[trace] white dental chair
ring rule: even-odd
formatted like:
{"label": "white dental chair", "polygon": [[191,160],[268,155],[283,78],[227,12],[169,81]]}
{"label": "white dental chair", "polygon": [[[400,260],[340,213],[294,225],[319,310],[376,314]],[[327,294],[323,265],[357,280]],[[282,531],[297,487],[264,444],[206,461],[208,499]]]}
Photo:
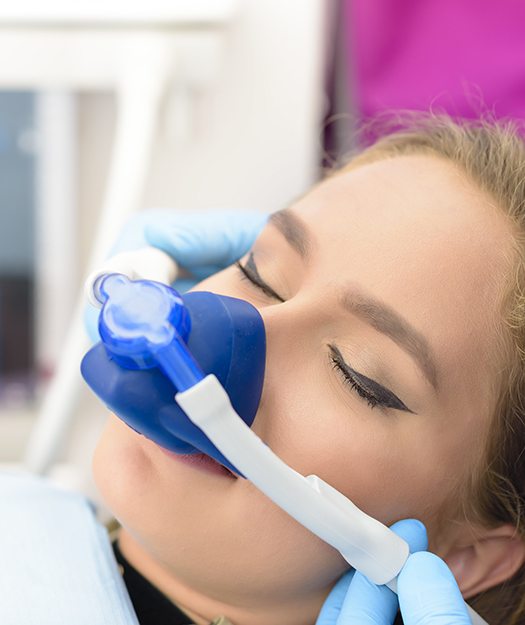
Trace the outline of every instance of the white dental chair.
{"label": "white dental chair", "polygon": [[106,529],[95,518],[94,511],[86,499],[79,494],[59,489],[46,479],[18,473],[1,473],[0,478],[0,499],[2,503],[0,518],[0,551],[2,562],[0,569],[0,623],[7,625],[118,625],[139,625],[124,583],[117,566]]}

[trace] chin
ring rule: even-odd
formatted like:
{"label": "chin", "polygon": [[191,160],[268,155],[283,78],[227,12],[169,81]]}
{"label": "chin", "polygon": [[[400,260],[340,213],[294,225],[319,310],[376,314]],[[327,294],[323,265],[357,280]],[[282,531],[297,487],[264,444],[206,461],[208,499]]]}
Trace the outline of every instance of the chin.
{"label": "chin", "polygon": [[[266,586],[274,595],[286,598],[289,592],[303,592],[305,585],[317,589],[321,581],[326,585],[334,580],[334,569],[339,575],[348,567],[332,549],[310,534],[248,483],[201,472],[191,466],[174,462],[153,443],[136,433],[113,415],[104,429],[93,458],[94,477],[105,503],[136,543],[156,562],[168,567],[171,572],[186,585],[197,590],[213,585],[220,596],[236,587],[239,577],[245,580],[247,589],[256,588],[260,594]],[[317,562],[320,570],[314,575],[304,576],[311,562]],[[238,601],[245,600],[243,588],[236,590]],[[224,574],[224,561],[229,563],[229,575]]]}
{"label": "chin", "polygon": [[144,498],[150,497],[157,481],[155,466],[148,454],[147,447],[144,443],[144,438],[132,430],[115,416],[111,414],[102,433],[95,450],[92,463],[93,475],[97,486],[104,501],[118,519],[129,510],[144,503]]}

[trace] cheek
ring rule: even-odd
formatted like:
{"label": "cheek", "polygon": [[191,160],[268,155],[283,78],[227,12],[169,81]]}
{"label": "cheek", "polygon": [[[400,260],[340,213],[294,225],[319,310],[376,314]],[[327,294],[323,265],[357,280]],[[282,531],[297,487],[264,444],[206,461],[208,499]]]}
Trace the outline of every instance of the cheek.
{"label": "cheek", "polygon": [[[347,496],[364,511],[388,525],[402,518],[417,517],[429,525],[445,509],[464,472],[462,468],[468,460],[462,457],[452,431],[440,429],[436,424],[443,423],[443,415],[412,415],[372,409],[342,385],[331,368],[327,357],[320,355],[319,346],[325,337],[317,336],[314,351],[296,336],[302,331],[300,316],[287,321],[281,311],[279,324],[272,324],[267,313],[263,312],[272,341],[268,343],[267,366],[263,396],[253,429],[281,459],[303,475],[316,474]],[[197,287],[253,300],[253,292],[239,280],[234,269],[230,268],[200,283]]]}
{"label": "cheek", "polygon": [[288,371],[275,377],[269,374],[268,383],[271,387],[266,394],[253,427],[261,437],[286,463],[303,475],[316,474],[348,497],[365,512],[389,525],[400,519],[415,516],[424,521],[429,520],[442,506],[453,491],[451,473],[455,475],[454,466],[459,466],[458,458],[451,455],[452,444],[445,432],[436,445],[436,438],[428,430],[429,417],[383,413],[376,408],[371,409],[357,398],[344,396],[348,391],[329,381],[334,372],[318,371],[304,367],[300,373]]}
{"label": "cheek", "polygon": [[219,594],[230,592],[240,578],[244,584],[238,588],[239,600],[245,595],[249,598],[256,589],[259,596],[269,601],[282,594],[283,599],[290,593],[311,591],[327,586],[347,568],[339,555],[276,506],[247,481],[221,481],[177,463],[163,454],[157,458],[149,448],[149,444],[112,415],[96,450],[93,465],[95,479],[105,501],[120,522],[157,562],[162,562],[182,580],[194,589],[212,589]]}

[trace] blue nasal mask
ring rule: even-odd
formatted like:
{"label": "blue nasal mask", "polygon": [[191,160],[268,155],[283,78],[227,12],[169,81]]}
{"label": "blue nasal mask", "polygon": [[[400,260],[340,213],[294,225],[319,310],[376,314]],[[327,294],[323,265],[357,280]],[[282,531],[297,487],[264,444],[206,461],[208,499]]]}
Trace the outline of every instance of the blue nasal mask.
{"label": "blue nasal mask", "polygon": [[[409,555],[408,544],[388,528],[362,511],[350,500],[316,475],[303,476],[281,460],[251,429],[261,398],[265,368],[265,329],[261,316],[253,306],[242,300],[206,292],[193,292],[182,296],[162,282],[129,278],[154,276],[161,281],[172,281],[176,272],[171,259],[158,250],[148,248],[137,253],[128,253],[112,261],[120,273],[94,272],[87,281],[90,301],[102,307],[99,319],[100,342],[85,355],[81,367],[84,378],[106,405],[133,429],[172,452],[186,454],[203,452],[250,481],[276,504],[320,538],[337,549],[350,565],[378,584],[386,584],[394,590],[397,577]],[[474,623],[484,623],[471,611]]]}
{"label": "blue nasal mask", "polygon": [[352,502],[315,475],[304,477],[285,464],[251,429],[261,396],[265,364],[265,333],[263,321],[257,310],[248,302],[207,292],[193,292],[182,296],[164,283],[146,280],[132,280],[121,274],[95,275],[90,287],[92,300],[101,305],[99,332],[102,340],[85,355],[80,369],[88,384],[110,409],[132,428],[166,449],[183,454],[203,452],[250,481],[296,519],[339,550],[352,565],[383,583],[395,577],[408,555],[408,544],[387,528],[358,509]]}
{"label": "blue nasal mask", "polygon": [[99,318],[99,331],[102,341],[87,353],[81,364],[82,375],[92,389],[114,413],[135,430],[170,451],[185,454],[203,452],[236,473],[240,473],[189,418],[174,400],[175,394],[190,388],[209,374],[214,374],[227,393],[234,409],[249,427],[253,423],[262,392],[265,364],[265,334],[263,321],[256,308],[246,301],[207,292],[193,292],[181,296],[168,286],[153,281],[131,281],[123,275],[109,274],[98,287],[98,298],[104,304]]}

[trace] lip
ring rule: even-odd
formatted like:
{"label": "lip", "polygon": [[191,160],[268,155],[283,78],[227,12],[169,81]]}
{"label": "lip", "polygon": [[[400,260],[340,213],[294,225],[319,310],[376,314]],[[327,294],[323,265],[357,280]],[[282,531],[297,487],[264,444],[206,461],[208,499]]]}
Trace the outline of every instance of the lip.
{"label": "lip", "polygon": [[203,453],[193,454],[179,454],[160,447],[159,448],[162,452],[174,460],[192,467],[197,470],[218,475],[232,479],[238,479],[238,477],[232,472],[209,456]]}

